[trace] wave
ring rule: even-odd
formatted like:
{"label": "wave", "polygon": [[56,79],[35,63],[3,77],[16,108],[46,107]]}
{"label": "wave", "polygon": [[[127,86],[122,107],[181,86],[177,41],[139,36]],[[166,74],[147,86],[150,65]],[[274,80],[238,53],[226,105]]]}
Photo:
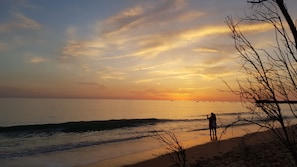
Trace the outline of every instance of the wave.
{"label": "wave", "polygon": [[144,136],[139,136],[124,138],[115,139],[111,140],[101,141],[92,141],[86,142],[72,143],[68,143],[57,145],[52,145],[40,147],[37,147],[26,150],[27,149],[15,151],[9,152],[10,151],[4,152],[6,151],[0,151],[0,160],[3,159],[7,159],[23,157],[41,154],[45,153],[49,153],[53,152],[69,150],[86,147],[98,145],[111,143],[120,142],[131,140],[142,139],[140,138],[149,137],[146,135],[142,135]]}
{"label": "wave", "polygon": [[35,133],[33,134],[40,133],[52,134],[60,132],[69,133],[77,133],[95,131],[100,131],[117,129],[124,128],[144,126],[154,125],[158,123],[171,122],[178,122],[185,121],[183,122],[196,121],[200,121],[205,119],[164,119],[148,118],[146,119],[123,119],[115,120],[93,121],[86,121],[70,122],[51,124],[46,124],[26,125],[22,125],[6,127],[0,127],[0,136],[1,134],[12,135],[21,135]]}
{"label": "wave", "polygon": [[[174,122],[181,122],[202,121],[206,121],[206,115],[199,115],[194,117],[196,119],[159,119],[155,118],[133,119],[125,119],[111,120],[89,121],[84,121],[70,122],[50,124],[21,125],[4,127],[0,127],[0,135],[10,135],[14,136],[35,134],[43,133],[49,135],[61,132],[66,133],[77,133],[95,131],[113,130],[116,129],[133,127],[146,126],[154,125],[159,123]],[[234,116],[235,117],[239,115],[246,114],[250,114],[250,112],[245,112],[237,113],[218,113],[216,117],[230,116],[230,117]]]}
{"label": "wave", "polygon": [[119,128],[134,127],[146,125],[152,125],[157,123],[166,121],[170,121],[171,120],[161,119],[149,118],[147,119],[122,119],[118,120],[96,121],[89,121],[69,122],[52,124],[48,124],[26,125],[22,125],[6,127],[0,127],[0,134],[7,133],[21,133],[19,132],[28,133],[48,133],[63,132],[67,133],[74,132],[78,132],[99,131],[117,129]]}

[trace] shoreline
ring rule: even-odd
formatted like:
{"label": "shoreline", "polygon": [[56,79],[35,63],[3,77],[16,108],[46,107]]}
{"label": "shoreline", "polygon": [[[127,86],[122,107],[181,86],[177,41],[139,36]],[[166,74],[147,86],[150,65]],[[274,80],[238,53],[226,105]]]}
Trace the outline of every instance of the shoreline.
{"label": "shoreline", "polygon": [[[248,162],[248,166],[284,166],[288,165],[288,162],[283,160],[288,158],[288,154],[284,152],[283,146],[277,145],[274,141],[274,139],[270,130],[263,131],[250,133],[240,137],[229,138],[221,140],[209,142],[201,145],[197,145],[186,149],[187,161],[187,166],[246,166]],[[124,167],[147,167],[156,166],[169,167],[174,165],[174,161],[167,155],[163,156],[160,156],[156,158],[148,160],[133,164],[121,166]]]}
{"label": "shoreline", "polygon": [[[230,129],[225,133],[221,136],[223,128],[218,129],[218,141],[211,141],[208,131],[200,132],[199,131],[194,134],[196,136],[193,140],[181,141],[181,145],[185,148],[187,156],[188,163],[193,164],[197,160],[201,159],[206,159],[210,157],[217,156],[233,150],[234,148],[238,147],[238,143],[239,143],[243,136],[259,136],[261,136],[256,138],[269,135],[267,131],[262,132],[262,131],[254,133],[256,130],[260,130],[255,126],[250,126],[245,129],[241,127],[237,127]],[[165,149],[160,147],[154,149],[141,152],[134,153],[123,156],[96,162],[88,164],[76,166],[79,167],[116,167],[131,167],[154,166],[172,166],[172,161],[169,156],[163,156],[167,153]],[[145,142],[152,142],[159,143],[155,139],[151,139]],[[177,138],[180,139],[184,133],[179,133],[181,134],[177,134]],[[249,133],[247,135],[247,129],[249,129]],[[259,142],[258,138],[256,141]]]}
{"label": "shoreline", "polygon": [[[241,138],[242,137],[236,137],[234,138],[218,141],[209,142],[205,144],[199,145],[186,149],[187,158],[188,164],[190,163],[191,164],[195,163],[196,160],[202,159],[206,159],[217,156],[231,151],[236,148],[235,143],[236,143],[240,142]],[[156,158],[130,165],[125,165],[122,167],[141,167],[160,166],[165,167],[174,165],[174,163],[167,154],[166,156],[160,156]]]}

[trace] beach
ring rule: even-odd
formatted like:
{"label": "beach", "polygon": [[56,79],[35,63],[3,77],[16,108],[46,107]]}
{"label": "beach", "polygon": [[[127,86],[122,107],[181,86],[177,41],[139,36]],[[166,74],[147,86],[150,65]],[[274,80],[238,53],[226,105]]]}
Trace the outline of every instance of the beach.
{"label": "beach", "polygon": [[[205,166],[207,167],[214,166],[218,167],[223,166],[265,166],[288,166],[289,164],[288,159],[287,161],[288,155],[285,151],[285,148],[279,144],[276,144],[272,135],[271,131],[264,131],[250,134],[240,137],[233,138],[224,140],[213,141],[202,145],[199,145],[186,149],[187,161],[187,166]],[[130,165],[126,165],[125,167],[141,167],[160,166],[164,167],[168,166],[173,166],[174,162],[169,155],[164,156],[160,156],[156,158]]]}
{"label": "beach", "polygon": [[[260,131],[262,132],[251,133],[243,136],[207,142],[207,143],[190,147],[186,149],[187,161],[186,166],[203,167],[209,167],[216,166],[214,167],[233,166],[235,167],[240,166],[260,166],[264,167],[273,166],[277,167],[289,165],[288,157],[288,153],[285,152],[285,148],[281,145],[276,143],[272,135],[271,131]],[[153,166],[158,167],[170,167],[175,165],[175,162],[169,154],[165,155],[154,156],[156,157],[151,159],[135,163],[131,163],[131,159],[136,158],[134,159],[140,158],[135,155],[128,156],[125,158],[121,158],[117,159],[121,161],[123,167],[149,167]],[[112,164],[116,159],[111,160],[113,161],[100,162],[94,163],[87,165],[79,166],[82,167],[95,167],[112,165]],[[138,156],[145,155],[143,154],[139,154]]]}

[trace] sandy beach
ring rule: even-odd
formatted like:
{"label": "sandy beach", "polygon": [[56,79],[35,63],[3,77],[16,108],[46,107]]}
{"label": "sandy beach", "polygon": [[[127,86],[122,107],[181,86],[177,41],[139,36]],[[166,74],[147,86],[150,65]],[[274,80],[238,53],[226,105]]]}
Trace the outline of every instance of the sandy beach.
{"label": "sandy beach", "polygon": [[[286,153],[284,148],[279,144],[277,144],[271,136],[271,131],[263,131],[245,135],[241,137],[236,137],[213,141],[209,142],[205,144],[197,145],[186,149],[187,161],[187,166],[202,167],[212,167],[235,166],[233,167],[242,166],[256,166],[267,167],[273,166],[277,167],[282,166],[289,166],[288,153]],[[174,160],[168,155],[160,155],[155,158],[150,159],[135,163],[129,163],[129,159],[137,158],[137,155],[127,157],[126,158],[127,162],[122,164],[128,164],[121,166],[128,167],[153,167],[151,166],[159,167],[170,167],[175,165]],[[111,161],[107,161],[104,165],[102,162],[88,165],[84,165],[83,167],[91,167],[108,166],[108,163],[112,163]],[[126,161],[122,157],[121,160]]]}
{"label": "sandy beach", "polygon": [[[287,160],[288,154],[284,153],[284,148],[278,144],[276,144],[271,137],[271,131],[265,131],[263,132],[259,132],[246,135],[242,137],[238,137],[225,140],[217,141],[210,142],[205,144],[192,147],[186,150],[187,160],[187,166],[214,166],[218,167],[223,166],[264,166],[289,166],[289,161]],[[156,158],[131,165],[127,165],[124,167],[143,167],[160,166],[165,167],[174,166],[173,160],[167,155],[165,156],[161,156]]]}

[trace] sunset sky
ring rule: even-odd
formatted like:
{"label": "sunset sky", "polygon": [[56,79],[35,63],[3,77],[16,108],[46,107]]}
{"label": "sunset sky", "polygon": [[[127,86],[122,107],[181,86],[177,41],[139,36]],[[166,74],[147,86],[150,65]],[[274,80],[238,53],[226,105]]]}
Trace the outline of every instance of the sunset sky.
{"label": "sunset sky", "polygon": [[[232,84],[242,76],[239,69],[236,53],[229,29],[225,23],[225,17],[231,15],[235,18],[243,17],[245,12],[248,13],[250,5],[243,0],[121,0],[21,0],[0,0],[0,97],[44,97],[75,98],[105,98],[128,99],[200,100],[237,100],[234,95],[220,90],[228,90],[221,78]],[[264,24],[256,25],[242,25],[242,30],[259,46],[269,42],[273,29]],[[286,0],[291,15],[297,18],[297,0]]]}

